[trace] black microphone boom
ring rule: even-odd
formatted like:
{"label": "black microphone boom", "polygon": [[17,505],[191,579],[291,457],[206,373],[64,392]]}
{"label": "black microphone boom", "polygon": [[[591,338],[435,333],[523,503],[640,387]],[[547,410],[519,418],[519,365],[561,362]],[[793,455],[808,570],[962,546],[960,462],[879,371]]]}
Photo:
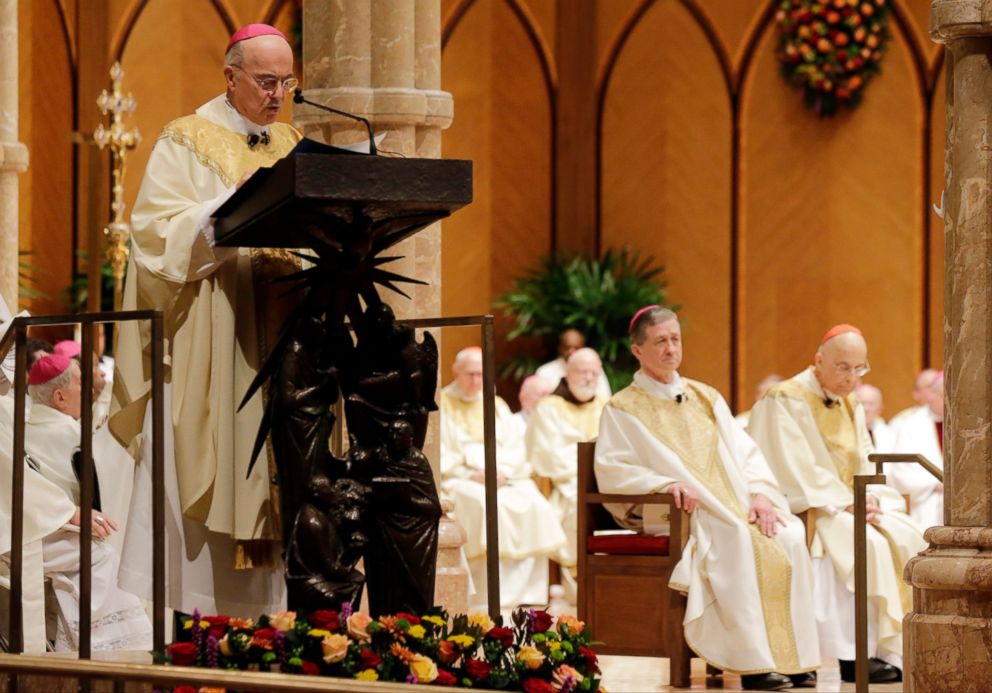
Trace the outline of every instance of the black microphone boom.
{"label": "black microphone boom", "polygon": [[299,104],[306,104],[328,112],[346,117],[363,123],[367,129],[369,141],[369,153],[372,155],[377,155],[377,150],[374,137],[374,132],[371,124],[369,120],[363,117],[308,100],[304,98],[302,89],[298,87],[294,91],[293,102]]}

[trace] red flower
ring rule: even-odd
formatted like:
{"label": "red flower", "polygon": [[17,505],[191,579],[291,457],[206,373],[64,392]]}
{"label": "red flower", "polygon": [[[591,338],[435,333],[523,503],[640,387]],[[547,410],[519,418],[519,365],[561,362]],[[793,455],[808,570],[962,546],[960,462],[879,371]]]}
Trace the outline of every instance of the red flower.
{"label": "red flower", "polygon": [[271,650],[273,647],[273,640],[275,637],[276,631],[272,628],[259,628],[254,633],[251,640],[250,646],[267,650]]}
{"label": "red flower", "polygon": [[222,615],[218,615],[214,616],[205,616],[201,618],[209,623],[207,634],[208,636],[212,636],[220,640],[226,632],[228,625],[230,621],[230,617]]}
{"label": "red flower", "polygon": [[437,678],[432,683],[433,685],[448,686],[454,686],[457,682],[457,677],[448,671],[443,669],[439,669]]}
{"label": "red flower", "polygon": [[504,649],[510,648],[513,644],[514,636],[513,631],[505,627],[497,626],[490,629],[484,637],[499,641]]}
{"label": "red flower", "polygon": [[191,666],[195,664],[198,654],[198,648],[193,642],[179,642],[169,645],[166,649],[166,653],[173,664],[179,666]]}
{"label": "red flower", "polygon": [[301,673],[305,675],[310,675],[315,676],[320,675],[320,667],[316,663],[308,661],[303,661],[301,665]]}
{"label": "red flower", "polygon": [[552,616],[546,611],[540,610],[534,612],[533,625],[533,629],[535,633],[544,633],[552,626]]}
{"label": "red flower", "polygon": [[173,693],[198,693],[198,689],[196,687],[188,685],[182,685],[177,687],[173,688]]}
{"label": "red flower", "polygon": [[585,659],[587,667],[590,673],[597,673],[600,671],[598,665],[598,658],[595,652],[589,648],[584,646],[579,646],[579,654]]}
{"label": "red flower", "polygon": [[382,661],[380,656],[370,649],[363,649],[360,654],[361,669],[368,669],[377,667]]}
{"label": "red flower", "polygon": [[317,610],[310,614],[308,619],[313,628],[326,630],[332,633],[336,633],[340,628],[340,622],[339,613],[334,610]]}
{"label": "red flower", "polygon": [[447,640],[441,640],[438,644],[438,658],[441,663],[451,665],[459,658],[459,652],[453,643]]}
{"label": "red flower", "polygon": [[478,659],[470,658],[466,660],[464,667],[467,674],[475,683],[481,683],[487,680],[492,669],[490,665]]}
{"label": "red flower", "polygon": [[554,693],[554,688],[548,682],[543,679],[534,677],[530,677],[523,680],[523,689],[524,693]]}
{"label": "red flower", "polygon": [[420,624],[420,619],[415,615],[403,612],[400,612],[395,615],[397,619],[404,619],[408,621],[411,626],[418,625]]}

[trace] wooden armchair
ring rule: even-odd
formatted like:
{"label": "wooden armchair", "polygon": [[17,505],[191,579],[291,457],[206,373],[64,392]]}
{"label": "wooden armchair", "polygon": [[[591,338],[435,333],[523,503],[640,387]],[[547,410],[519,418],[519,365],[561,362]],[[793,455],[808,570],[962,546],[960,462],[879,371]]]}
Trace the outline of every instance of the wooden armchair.
{"label": "wooden armchair", "polygon": [[[578,618],[590,624],[595,639],[606,643],[596,648],[602,654],[613,654],[667,657],[670,661],[670,684],[677,687],[688,687],[690,683],[690,662],[692,654],[683,637],[683,624],[686,600],[684,595],[668,587],[670,576],[680,558],[689,533],[688,514],[675,508],[671,494],[627,495],[599,493],[593,469],[595,442],[578,444]],[[617,529],[617,525],[602,503],[664,504],[670,507],[670,537],[626,536],[594,537],[596,530]]]}

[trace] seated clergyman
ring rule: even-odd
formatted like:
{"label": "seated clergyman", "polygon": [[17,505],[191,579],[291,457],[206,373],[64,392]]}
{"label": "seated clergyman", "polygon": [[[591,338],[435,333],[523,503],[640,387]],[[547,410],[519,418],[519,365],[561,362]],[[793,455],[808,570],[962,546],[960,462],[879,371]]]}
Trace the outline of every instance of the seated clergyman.
{"label": "seated clergyman", "polygon": [[[816,537],[812,546],[817,624],[823,655],[839,659],[842,680],[855,680],[855,645],[853,476],[875,473],[867,458],[872,448],[863,408],[853,391],[859,379],[868,373],[867,343],[858,328],[843,323],[829,330],[822,338],[811,366],[774,387],[753,408],[748,430],[763,451],[794,513],[816,509]],[[911,590],[902,579],[904,564],[927,545],[915,523],[905,514],[905,501],[892,487],[869,486],[867,542],[868,628],[871,682],[895,681],[901,677],[903,616],[911,608]]]}
{"label": "seated clergyman", "polygon": [[[641,365],[632,384],[614,396],[603,411],[596,450],[595,469],[600,492],[630,494],[671,493],[677,506],[692,514],[690,537],[668,586],[688,594],[683,631],[687,643],[697,655],[722,670],[742,674],[742,686],[748,690],[776,690],[793,686],[815,686],[820,657],[812,599],[812,573],[803,524],[791,512],[760,450],[734,419],[724,399],[714,388],[680,376],[677,370],[682,360],[681,328],[677,317],[672,311],[652,305],[638,312],[630,324],[632,352]],[[641,528],[640,507],[622,506],[609,508],[622,527]]]}
{"label": "seated clergyman", "polygon": [[[532,470],[525,457],[523,434],[505,402],[496,396],[497,507],[500,569],[501,605],[508,608],[523,604],[545,604],[548,594],[548,560],[566,541],[553,509],[531,478]],[[468,347],[457,354],[453,368],[454,381],[443,389],[440,398],[442,495],[453,503],[455,517],[468,533],[464,549],[477,592],[470,600],[473,606],[485,606],[486,511],[485,507],[482,378],[482,356],[479,347]]]}
{"label": "seated clergyman", "polygon": [[597,394],[597,385],[602,374],[601,359],[591,348],[580,348],[567,359],[566,373],[553,393],[542,399],[534,410],[527,431],[527,456],[537,474],[550,479],[553,485],[550,499],[566,534],[566,543],[554,558],[566,569],[563,573],[566,588],[571,597],[575,597],[574,571],[577,559],[577,444],[594,439],[598,433],[600,416],[608,398]]}
{"label": "seated clergyman", "polygon": [[[41,356],[33,365],[28,376],[28,391],[33,404],[25,434],[28,467],[63,493],[57,508],[42,507],[32,502],[25,502],[25,515],[44,514],[44,518],[25,519],[27,524],[40,525],[56,521],[42,541],[44,575],[51,577],[61,612],[56,643],[57,649],[76,649],[78,640],[80,573],[79,569],[80,467],[77,452],[80,438],[81,382],[78,362],[57,354]],[[91,645],[94,650],[126,649],[141,650],[151,648],[151,626],[140,600],[117,588],[118,554],[106,540],[118,530],[118,524],[94,506],[93,512]]]}

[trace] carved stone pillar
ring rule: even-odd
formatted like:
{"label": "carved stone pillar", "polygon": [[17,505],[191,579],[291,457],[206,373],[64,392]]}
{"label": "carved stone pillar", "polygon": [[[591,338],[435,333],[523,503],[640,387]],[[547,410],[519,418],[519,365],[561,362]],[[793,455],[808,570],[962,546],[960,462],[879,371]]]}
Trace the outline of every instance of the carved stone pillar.
{"label": "carved stone pillar", "polygon": [[0,293],[12,311],[18,311],[18,250],[19,246],[18,223],[18,174],[26,170],[28,163],[28,150],[18,139],[18,61],[17,0],[0,0]]}
{"label": "carved stone pillar", "polygon": [[930,32],[932,39],[946,45],[945,240],[945,421],[944,426],[945,526],[928,529],[926,536],[931,546],[907,564],[905,576],[914,589],[913,611],[905,618],[904,656],[907,691],[986,691],[992,680],[992,526],[992,348],[988,332],[992,319],[992,141],[990,130],[992,100],[992,0],[936,0],[931,7]]}
{"label": "carved stone pillar", "polygon": [[[303,84],[308,99],[370,119],[377,133],[388,133],[378,149],[382,155],[433,158],[441,156],[441,131],[451,124],[454,103],[450,94],[441,90],[441,0],[305,0],[303,27]],[[399,318],[441,316],[441,224],[436,224],[390,250],[405,257],[389,266],[391,270],[428,282],[426,286],[403,286],[413,301],[383,293]],[[347,144],[363,140],[368,136],[362,124],[303,105],[294,108],[294,119],[305,135],[332,144]],[[458,594],[467,591],[467,576],[461,575],[463,587],[452,587],[454,602],[442,593],[443,585],[453,584],[446,562],[445,533],[453,537],[443,520],[438,581],[438,601],[452,610],[465,610],[457,605]],[[438,475],[439,446],[436,416],[432,424],[424,450]],[[447,364],[441,364],[440,373],[447,373]]]}

